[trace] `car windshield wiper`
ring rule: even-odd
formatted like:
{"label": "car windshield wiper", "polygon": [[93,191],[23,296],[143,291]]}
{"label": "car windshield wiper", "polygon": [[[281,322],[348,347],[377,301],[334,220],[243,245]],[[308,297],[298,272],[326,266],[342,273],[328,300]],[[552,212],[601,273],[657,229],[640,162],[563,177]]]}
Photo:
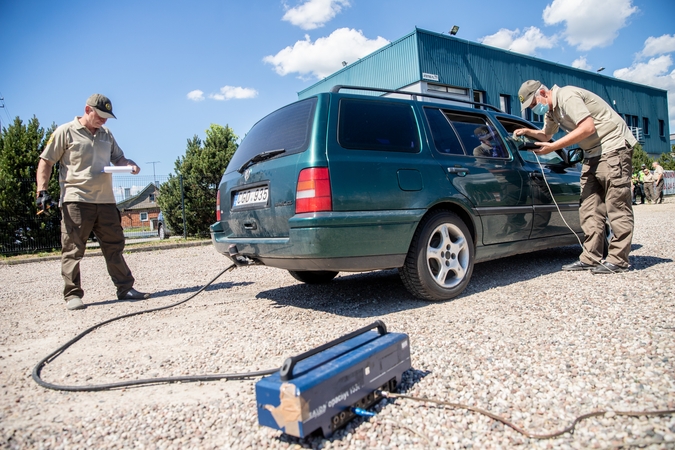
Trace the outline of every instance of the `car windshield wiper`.
{"label": "car windshield wiper", "polygon": [[270,159],[275,156],[281,154],[285,152],[285,149],[277,149],[275,150],[271,150],[260,153],[255,156],[251,158],[243,164],[240,167],[237,171],[241,173],[249,167],[254,164],[265,160]]}

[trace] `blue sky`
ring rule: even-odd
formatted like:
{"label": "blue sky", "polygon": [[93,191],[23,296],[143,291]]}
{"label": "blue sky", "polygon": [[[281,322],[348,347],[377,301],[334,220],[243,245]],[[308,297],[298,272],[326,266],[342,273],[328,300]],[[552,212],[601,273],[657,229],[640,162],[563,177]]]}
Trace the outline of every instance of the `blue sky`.
{"label": "blue sky", "polygon": [[242,138],[256,121],[276,109],[297,99],[297,92],[342,67],[341,61],[351,62],[418,28],[447,33],[454,24],[460,26],[458,37],[593,71],[605,66],[604,74],[669,90],[671,132],[675,130],[675,2],[671,0],[564,0],[522,1],[484,0],[478,3],[456,0],[195,0],[118,0],[113,2],[25,0],[0,0],[0,96],[4,97],[0,118],[3,127],[17,116],[27,122],[34,114],[44,126],[64,123],[82,114],[86,98],[97,91],[111,98],[117,119],[107,123],[127,156],[137,162],[146,176],[152,173],[154,160],[157,176],[173,172],[176,159],[185,153],[187,139],[197,135],[203,139],[210,124],[228,125]]}

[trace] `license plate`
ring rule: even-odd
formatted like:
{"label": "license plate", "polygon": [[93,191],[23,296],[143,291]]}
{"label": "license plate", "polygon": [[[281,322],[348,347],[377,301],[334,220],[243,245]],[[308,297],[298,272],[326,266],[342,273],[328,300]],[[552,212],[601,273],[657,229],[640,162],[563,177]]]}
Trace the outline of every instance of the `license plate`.
{"label": "license plate", "polygon": [[235,193],[232,206],[234,208],[245,206],[262,205],[266,205],[269,197],[269,190],[267,186],[262,186],[256,188],[240,191]]}

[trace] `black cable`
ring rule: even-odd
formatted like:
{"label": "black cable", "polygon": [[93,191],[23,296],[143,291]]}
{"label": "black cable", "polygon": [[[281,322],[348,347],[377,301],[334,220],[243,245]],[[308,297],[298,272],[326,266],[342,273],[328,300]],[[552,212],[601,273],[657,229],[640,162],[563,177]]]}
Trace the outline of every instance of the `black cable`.
{"label": "black cable", "polygon": [[547,434],[534,434],[523,429],[504,418],[481,408],[476,407],[459,403],[455,403],[426,398],[417,397],[381,391],[380,394],[384,397],[408,399],[420,402],[426,402],[433,403],[438,405],[464,409],[484,415],[502,423],[528,438],[537,439],[549,439],[557,437],[567,433],[573,434],[576,424],[588,418],[604,415],[608,413],[612,413],[616,416],[627,416],[631,417],[672,415],[675,414],[675,410],[641,411],[616,411],[604,410],[587,413],[579,416],[575,418],[571,425],[559,431]]}
{"label": "black cable", "polygon": [[39,385],[45,388],[63,391],[87,392],[108,390],[116,388],[164,383],[211,381],[226,379],[230,380],[256,377],[268,375],[277,372],[278,368],[253,372],[225,374],[167,377],[135,380],[97,385],[75,386],[58,385],[46,382],[41,378],[40,374],[43,367],[54,360],[67,349],[86,335],[98,328],[118,320],[143,314],[168,309],[187,302],[202,292],[224,273],[236,267],[233,263],[222,271],[194,294],[183,300],[169,305],[140,311],[119,316],[106,320],[87,329],[60,347],[40,361],[34,368],[32,372],[32,378]]}

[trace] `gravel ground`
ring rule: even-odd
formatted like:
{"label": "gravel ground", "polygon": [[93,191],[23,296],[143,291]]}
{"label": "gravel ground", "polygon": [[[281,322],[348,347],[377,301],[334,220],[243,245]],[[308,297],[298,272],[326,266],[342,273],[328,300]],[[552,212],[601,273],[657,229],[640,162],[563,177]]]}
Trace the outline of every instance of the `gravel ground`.
{"label": "gravel ground", "polygon": [[[665,205],[637,205],[631,272],[609,276],[559,272],[560,265],[576,260],[580,250],[574,246],[478,264],[466,293],[452,301],[435,303],[416,300],[407,293],[395,271],[340,275],[330,286],[301,285],[283,270],[255,266],[228,272],[195,299],[171,309],[114,322],[85,337],[42,371],[47,382],[73,385],[94,384],[141,378],[192,374],[245,372],[279,367],[286,357],[303,352],[381,318],[390,330],[410,335],[413,369],[406,373],[402,390],[405,394],[467,404],[490,410],[537,434],[557,431],[569,425],[576,416],[596,410],[635,411],[675,408],[675,231],[673,227],[675,204],[671,198]],[[380,401],[376,417],[355,420],[331,438],[299,440],[257,425],[254,380],[162,385],[89,393],[70,393],[42,389],[31,378],[31,370],[39,360],[89,326],[115,316],[179,301],[197,290],[227,266],[227,259],[208,246],[129,253],[126,257],[141,290],[155,291],[153,298],[140,302],[117,301],[100,255],[82,260],[86,310],[68,312],[61,298],[60,262],[46,261],[0,267],[0,445],[7,448],[157,448],[161,449],[216,448],[424,449],[429,448],[675,448],[675,417],[596,417],[581,422],[574,433],[550,440],[528,439],[492,419],[471,412],[401,399]]]}

